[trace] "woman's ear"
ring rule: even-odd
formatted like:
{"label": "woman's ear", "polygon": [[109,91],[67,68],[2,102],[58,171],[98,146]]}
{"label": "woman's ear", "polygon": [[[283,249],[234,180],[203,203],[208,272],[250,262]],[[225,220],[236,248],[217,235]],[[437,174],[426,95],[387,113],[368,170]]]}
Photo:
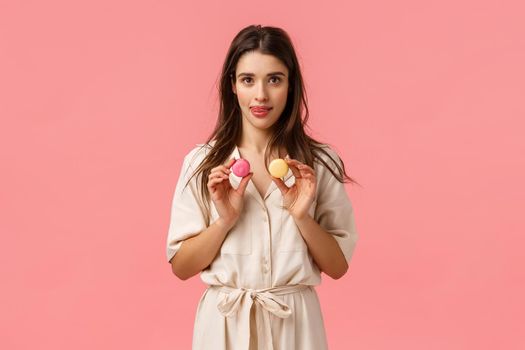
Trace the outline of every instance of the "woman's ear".
{"label": "woman's ear", "polygon": [[233,93],[236,94],[236,88],[234,79],[233,78],[231,79],[232,89]]}

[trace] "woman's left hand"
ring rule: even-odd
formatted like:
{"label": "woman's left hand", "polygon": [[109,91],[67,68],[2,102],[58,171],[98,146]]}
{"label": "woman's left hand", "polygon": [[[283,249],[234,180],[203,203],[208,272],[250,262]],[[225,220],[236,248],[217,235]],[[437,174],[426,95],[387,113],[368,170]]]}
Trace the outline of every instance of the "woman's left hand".
{"label": "woman's left hand", "polygon": [[309,166],[294,159],[290,159],[286,158],[285,160],[290,168],[295,178],[295,184],[289,187],[279,178],[272,178],[283,195],[284,205],[286,208],[295,219],[301,219],[307,216],[309,209],[315,198],[317,184],[315,171]]}

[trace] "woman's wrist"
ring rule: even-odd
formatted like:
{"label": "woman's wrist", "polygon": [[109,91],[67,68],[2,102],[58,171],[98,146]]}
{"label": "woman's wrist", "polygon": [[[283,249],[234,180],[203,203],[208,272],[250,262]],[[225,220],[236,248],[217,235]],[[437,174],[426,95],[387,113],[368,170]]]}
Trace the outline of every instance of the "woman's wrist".
{"label": "woman's wrist", "polygon": [[308,221],[313,219],[309,213],[304,213],[306,214],[298,215],[291,215],[297,225],[299,225],[304,223]]}
{"label": "woman's wrist", "polygon": [[221,217],[219,217],[215,222],[217,225],[226,231],[229,231],[235,224],[236,220],[227,220]]}

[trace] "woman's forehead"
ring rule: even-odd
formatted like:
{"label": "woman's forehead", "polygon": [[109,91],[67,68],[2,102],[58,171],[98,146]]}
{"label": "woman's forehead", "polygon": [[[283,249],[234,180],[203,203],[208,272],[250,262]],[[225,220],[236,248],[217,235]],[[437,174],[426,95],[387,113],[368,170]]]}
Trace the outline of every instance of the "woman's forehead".
{"label": "woman's forehead", "polygon": [[287,71],[286,67],[281,60],[276,57],[272,55],[267,54],[263,54],[259,52],[250,52],[243,55],[239,60],[237,64],[236,71],[236,76],[245,75],[252,76],[254,75],[259,76],[272,75],[279,72],[286,75]]}

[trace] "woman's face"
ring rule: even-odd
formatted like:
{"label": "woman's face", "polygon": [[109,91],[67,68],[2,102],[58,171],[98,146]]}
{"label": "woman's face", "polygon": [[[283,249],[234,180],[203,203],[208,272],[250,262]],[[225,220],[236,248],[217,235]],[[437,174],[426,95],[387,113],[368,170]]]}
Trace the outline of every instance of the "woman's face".
{"label": "woman's face", "polygon": [[[253,50],[242,55],[237,64],[235,72],[235,81],[232,80],[232,85],[233,91],[237,96],[238,102],[242,112],[243,118],[243,123],[247,122],[257,129],[269,129],[279,118],[286,105],[289,87],[288,74],[288,69],[279,59],[274,56],[261,53]],[[257,114],[253,107],[264,106],[269,108],[268,114]]]}

